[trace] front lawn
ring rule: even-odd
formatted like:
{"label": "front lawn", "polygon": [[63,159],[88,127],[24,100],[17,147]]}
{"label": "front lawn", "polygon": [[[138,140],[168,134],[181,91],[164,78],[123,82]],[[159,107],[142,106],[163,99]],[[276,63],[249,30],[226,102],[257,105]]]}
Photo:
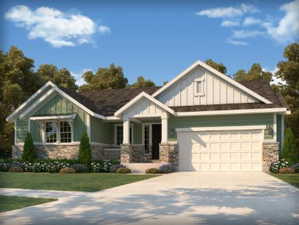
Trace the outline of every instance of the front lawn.
{"label": "front lawn", "polygon": [[297,174],[274,174],[274,176],[294,186],[298,188],[299,188],[299,173],[295,173]]}
{"label": "front lawn", "polygon": [[55,201],[57,199],[38,198],[19,197],[13,196],[0,196],[0,212],[8,211],[30,206],[39,204],[46,203],[51,201]]}
{"label": "front lawn", "polygon": [[114,187],[138,181],[144,180],[150,178],[157,176],[155,175],[129,175],[109,173],[86,173],[74,174],[40,173],[20,173],[0,172],[0,188],[13,188],[36,189],[52,190],[73,191],[83,191],[92,192]]}

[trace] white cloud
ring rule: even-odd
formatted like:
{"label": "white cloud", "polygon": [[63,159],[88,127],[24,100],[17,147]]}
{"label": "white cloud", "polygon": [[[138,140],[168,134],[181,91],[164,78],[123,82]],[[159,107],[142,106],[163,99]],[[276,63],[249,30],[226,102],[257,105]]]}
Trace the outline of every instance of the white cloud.
{"label": "white cloud", "polygon": [[222,20],[221,26],[225,27],[229,27],[238,26],[240,25],[239,21],[224,20],[223,22]]}
{"label": "white cloud", "polygon": [[236,39],[244,39],[253,37],[260,36],[265,34],[265,32],[256,30],[237,30],[233,31],[232,37]]}
{"label": "white cloud", "polygon": [[246,17],[243,22],[243,26],[248,26],[260,24],[262,23],[262,20],[252,17]]}
{"label": "white cloud", "polygon": [[253,13],[258,11],[253,5],[243,4],[242,4],[238,7],[227,7],[213,8],[199,11],[199,12],[195,13],[200,16],[206,16],[210,18],[228,18],[241,16],[247,13]]}
{"label": "white cloud", "polygon": [[227,43],[238,46],[244,46],[248,45],[248,43],[243,41],[236,40],[232,39],[228,39],[227,42]]}
{"label": "white cloud", "polygon": [[73,72],[71,72],[71,74],[76,80],[76,84],[80,86],[84,84],[85,84],[84,78],[82,76],[85,72],[89,71],[93,71],[90,69],[83,69],[82,71],[77,73]]}
{"label": "white cloud", "polygon": [[[14,22],[19,26],[24,28],[29,31],[28,38],[33,39],[40,38],[49,43],[55,47],[69,46],[73,46],[86,43],[91,43],[91,36],[97,32],[103,33],[103,31],[99,29],[94,21],[88,17],[78,14],[69,14],[65,13],[53,8],[43,7],[37,8],[36,10],[32,10],[28,7],[23,5],[19,5],[12,8],[5,14],[5,18]],[[107,28],[105,32],[107,32],[108,26]]]}
{"label": "white cloud", "polygon": [[265,23],[264,26],[267,30],[268,34],[274,39],[279,42],[282,42],[295,41],[299,39],[299,0],[295,0],[295,1],[282,5],[280,9],[286,12],[284,16],[279,22],[277,26],[274,26],[270,23]]}
{"label": "white cloud", "polygon": [[263,71],[267,72],[271,72],[273,74],[272,79],[270,82],[270,84],[279,85],[286,85],[286,82],[280,78],[276,76],[275,75],[278,70],[277,66],[276,68],[272,69],[274,70],[269,70],[265,68],[261,68],[263,69]]}
{"label": "white cloud", "polygon": [[111,30],[108,26],[100,25],[98,28],[99,32],[104,33],[110,33],[111,31]]}

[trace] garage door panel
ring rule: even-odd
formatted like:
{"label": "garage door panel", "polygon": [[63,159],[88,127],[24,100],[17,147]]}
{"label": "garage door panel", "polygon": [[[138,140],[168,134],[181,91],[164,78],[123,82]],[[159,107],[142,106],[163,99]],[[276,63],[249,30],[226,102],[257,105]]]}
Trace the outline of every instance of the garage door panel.
{"label": "garage door panel", "polygon": [[[178,135],[179,151],[179,169],[182,170],[211,171],[261,171],[262,167],[262,146],[263,134],[262,130],[225,130],[221,131],[197,131],[186,133],[181,133]],[[189,152],[186,157],[185,152]],[[189,148],[189,150],[185,150],[185,148]]]}

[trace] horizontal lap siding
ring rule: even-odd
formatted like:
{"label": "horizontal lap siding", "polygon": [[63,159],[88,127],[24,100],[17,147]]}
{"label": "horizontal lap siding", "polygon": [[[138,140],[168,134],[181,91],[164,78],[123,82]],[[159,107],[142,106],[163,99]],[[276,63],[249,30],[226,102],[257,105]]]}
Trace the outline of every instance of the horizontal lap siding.
{"label": "horizontal lap siding", "polygon": [[229,126],[239,126],[262,125],[273,125],[273,114],[258,114],[256,115],[239,115],[217,116],[211,116],[189,117],[173,117],[169,118],[169,128],[168,137],[170,141],[176,140],[176,129],[179,128],[202,127],[206,127]]}
{"label": "horizontal lap siding", "polygon": [[[238,88],[231,85],[231,84],[215,75],[204,69],[198,67],[187,75],[178,81],[169,88],[163,92],[156,98],[160,101],[164,103],[169,106],[180,106],[203,105],[219,104],[242,103],[251,103],[256,102],[256,100]],[[195,85],[194,81],[200,78],[205,78],[205,94],[202,96],[197,96],[194,91]]]}

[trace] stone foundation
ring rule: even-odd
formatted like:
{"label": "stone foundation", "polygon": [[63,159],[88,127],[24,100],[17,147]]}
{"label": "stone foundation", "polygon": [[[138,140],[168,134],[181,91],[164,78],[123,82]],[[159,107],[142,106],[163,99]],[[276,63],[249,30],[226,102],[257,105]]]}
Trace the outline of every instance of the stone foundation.
{"label": "stone foundation", "polygon": [[[35,145],[37,152],[38,158],[45,159],[47,158],[52,159],[77,159],[79,154],[79,143],[75,143],[77,144],[61,145]],[[120,149],[115,148],[111,149],[111,145],[101,144],[91,144],[92,155],[92,159],[97,160],[120,160]],[[16,145],[12,146],[12,158],[21,158],[23,151],[23,145]]]}
{"label": "stone foundation", "polygon": [[264,172],[268,172],[272,162],[278,161],[279,159],[279,143],[277,142],[273,142],[269,143],[263,143],[263,170]]}
{"label": "stone foundation", "polygon": [[176,144],[160,144],[160,161],[163,162],[172,164],[175,170],[179,169],[178,168],[178,145]]}
{"label": "stone foundation", "polygon": [[148,155],[145,154],[145,152],[144,145],[121,145],[121,150],[120,155],[121,163],[132,163],[136,162],[137,163],[142,162],[146,162],[148,159]]}

